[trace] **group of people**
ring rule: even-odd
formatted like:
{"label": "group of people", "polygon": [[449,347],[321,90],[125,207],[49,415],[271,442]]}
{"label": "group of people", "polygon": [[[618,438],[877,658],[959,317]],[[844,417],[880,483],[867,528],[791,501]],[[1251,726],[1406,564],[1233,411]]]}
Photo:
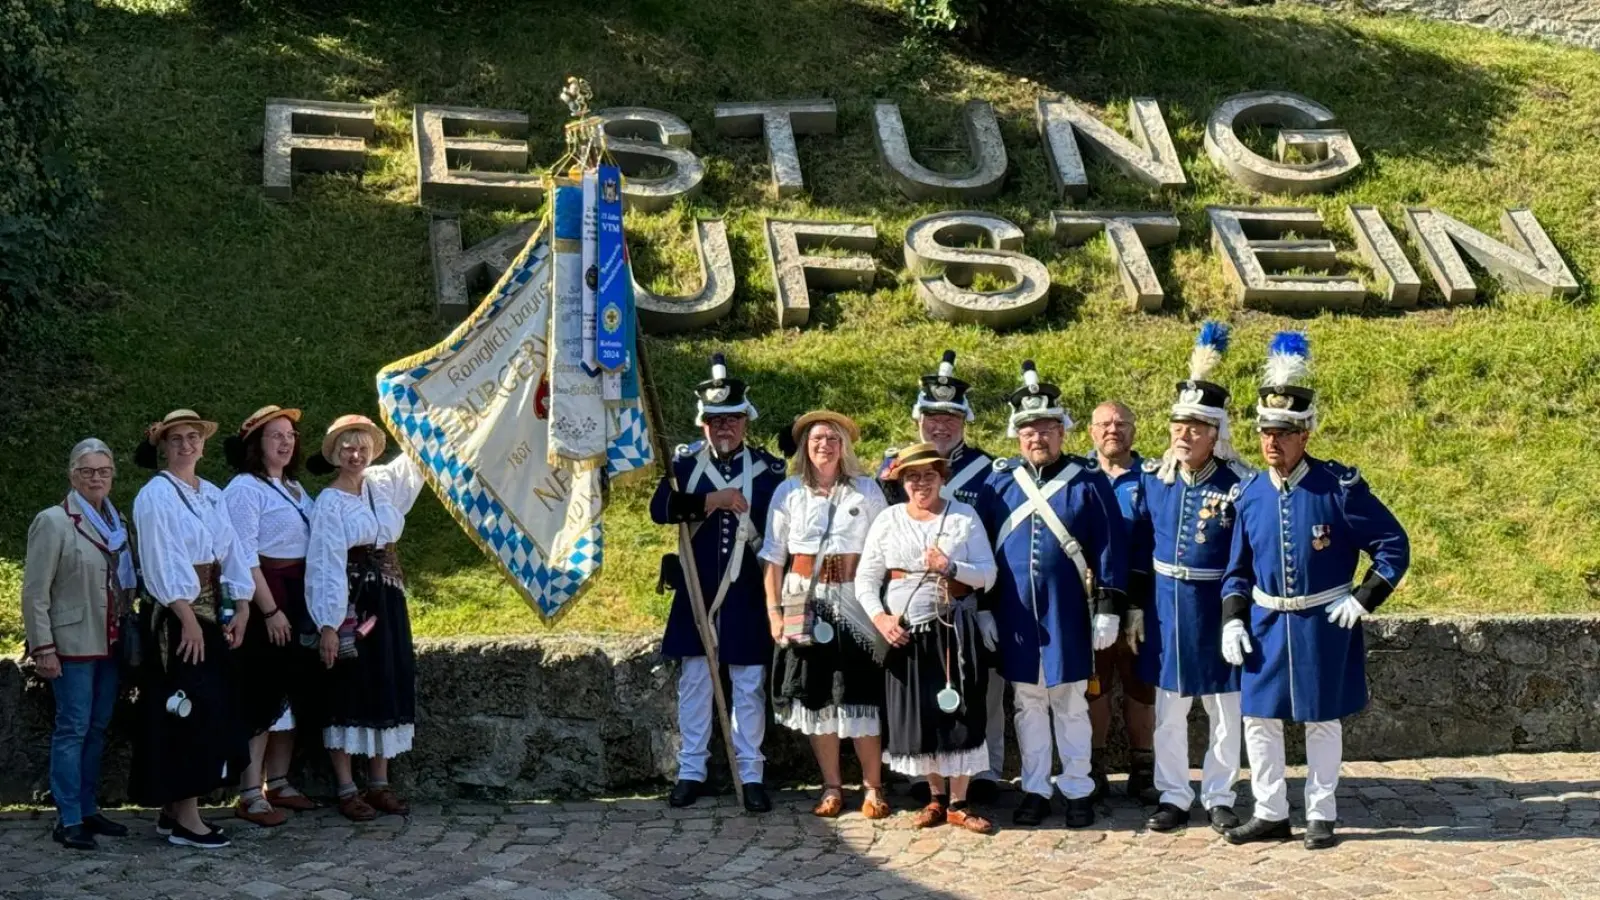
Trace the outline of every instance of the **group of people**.
{"label": "group of people", "polygon": [[[844,810],[840,743],[850,738],[861,768],[864,817],[887,817],[882,765],[915,779],[917,828],[946,824],[988,834],[995,824],[972,804],[993,800],[1003,767],[1005,686],[1011,687],[1023,796],[1012,817],[1021,827],[1044,823],[1061,793],[1068,827],[1090,826],[1107,781],[1101,765],[1107,680],[1122,677],[1134,737],[1130,793],[1154,805],[1147,827],[1168,832],[1189,825],[1196,793],[1190,779],[1188,715],[1197,696],[1210,721],[1199,796],[1210,825],[1232,843],[1290,838],[1283,723],[1306,723],[1305,846],[1332,846],[1343,741],[1339,721],[1367,704],[1362,618],[1388,598],[1409,567],[1408,536],[1353,468],[1306,455],[1317,414],[1304,335],[1282,332],[1270,344],[1254,411],[1266,470],[1246,466],[1233,447],[1226,388],[1212,379],[1229,343],[1227,327],[1208,321],[1200,332],[1169,415],[1168,446],[1158,460],[1133,455],[1134,416],[1123,403],[1101,404],[1091,425],[1097,453],[1082,457],[1062,451],[1073,419],[1029,360],[1006,404],[1017,455],[994,459],[964,441],[974,413],[951,351],[920,383],[912,414],[920,441],[889,453],[873,478],[856,457],[857,425],[828,409],[804,413],[779,439],[787,462],[745,441],[757,408],[720,353],[695,391],[703,441],[679,447],[650,504],[654,522],[679,525],[679,549],[662,560],[661,582],[675,592],[662,652],[678,659],[679,773],[668,802],[687,807],[705,791],[716,678],[729,685],[731,742],[746,809],[768,811],[762,748],[768,717],[809,738],[823,784],[814,814],[832,818]],[[1242,742],[1249,757],[1255,808],[1245,822],[1233,810]],[[706,641],[711,641],[721,672],[708,665]],[[1355,583],[1362,552],[1371,566]]]}
{"label": "group of people", "polygon": [[[175,410],[149,426],[133,458],[158,473],[135,496],[130,522],[111,501],[117,459],[105,442],[90,438],[73,447],[68,462],[70,489],[62,501],[38,514],[29,530],[22,594],[27,653],[53,689],[56,717],[51,749],[50,792],[59,815],[53,837],[68,848],[94,849],[97,837],[123,837],[128,828],[100,814],[96,802],[102,750],[124,671],[136,682],[138,726],[129,794],[134,803],[159,809],[155,829],[173,844],[202,848],[228,846],[225,829],[201,817],[197,800],[219,788],[238,786],[237,818],[262,827],[282,825],[290,812],[317,808],[288,778],[296,729],[319,731],[337,777],[340,813],[357,822],[409,811],[388,783],[388,761],[411,748],[415,721],[415,668],[403,578],[393,549],[424,480],[408,455],[377,466],[386,442],[384,431],[368,418],[351,414],[334,420],[311,459],[302,457],[299,409],[266,406],[253,413],[223,445],[236,476],[221,490],[195,471],[219,425],[189,409]],[[315,500],[297,478],[302,466],[334,478]],[[366,791],[357,791],[350,757],[368,757]]]}

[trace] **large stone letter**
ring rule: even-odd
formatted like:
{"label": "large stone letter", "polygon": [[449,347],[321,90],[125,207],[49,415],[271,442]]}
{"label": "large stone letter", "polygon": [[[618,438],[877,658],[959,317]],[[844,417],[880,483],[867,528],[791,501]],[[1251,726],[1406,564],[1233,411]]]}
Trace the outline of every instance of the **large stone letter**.
{"label": "large stone letter", "polygon": [[1414,307],[1420,295],[1421,280],[1398,242],[1375,207],[1354,205],[1347,208],[1347,220],[1353,230],[1357,244],[1374,273],[1378,283],[1378,290],[1383,296],[1387,306],[1397,308]]}
{"label": "large stone letter", "polygon": [[901,192],[914,201],[941,198],[980,200],[993,196],[1002,188],[1006,172],[1007,155],[997,120],[991,104],[980,100],[968,101],[964,108],[963,117],[973,166],[961,175],[946,175],[924,167],[913,158],[898,105],[892,101],[880,100],[874,104],[875,139],[880,158]]}
{"label": "large stone letter", "polygon": [[1051,167],[1051,175],[1061,198],[1084,199],[1088,194],[1088,177],[1078,139],[1082,138],[1097,157],[1113,165],[1130,177],[1150,187],[1159,189],[1184,187],[1187,181],[1157,102],[1149,98],[1134,98],[1129,101],[1129,122],[1135,141],[1130,141],[1094,117],[1068,97],[1039,99],[1036,104],[1036,124]]}
{"label": "large stone letter", "polygon": [[[1003,217],[979,211],[943,212],[919,219],[908,227],[904,240],[905,264],[917,275],[918,291],[933,318],[958,323],[977,323],[999,328],[1022,323],[1044,309],[1048,301],[1049,273],[1044,264],[1016,250],[1022,246],[1024,235],[1020,228]],[[969,287],[979,273],[1017,282],[1012,287],[997,291],[974,291]],[[996,249],[977,249],[951,246],[951,242],[967,242],[988,240]],[[943,264],[943,274],[922,274],[930,264]]]}
{"label": "large stone letter", "polygon": [[1269,274],[1267,269],[1304,268],[1329,269],[1336,261],[1336,249],[1330,240],[1278,240],[1282,233],[1321,234],[1324,223],[1318,210],[1306,208],[1208,207],[1214,248],[1223,255],[1226,276],[1236,286],[1238,300],[1244,305],[1290,310],[1360,306],[1366,293],[1360,280],[1336,276],[1309,276]]}
{"label": "large stone letter", "polygon": [[1448,302],[1472,301],[1477,295],[1477,286],[1457,248],[1463,250],[1485,269],[1505,282],[1510,289],[1549,297],[1574,296],[1580,291],[1575,277],[1530,210],[1523,208],[1507,209],[1500,218],[1501,229],[1514,246],[1504,244],[1446,214],[1430,208],[1412,207],[1405,212],[1407,230],[1423,253],[1425,262]]}
{"label": "large stone letter", "polygon": [[1155,213],[1070,211],[1051,212],[1052,232],[1057,239],[1070,246],[1081,244],[1103,230],[1106,234],[1108,247],[1119,272],[1124,293],[1137,311],[1158,311],[1162,305],[1164,293],[1146,251],[1147,247],[1169,244],[1178,238],[1181,223],[1175,216]]}
{"label": "large stone letter", "polygon": [[642,327],[652,333],[670,333],[688,331],[704,327],[726,316],[732,307],[736,280],[724,221],[718,219],[698,219],[696,229],[697,250],[703,285],[699,292],[693,295],[667,296],[653,294],[634,280],[636,306]]}
{"label": "large stone letter", "polygon": [[[1347,178],[1362,162],[1347,131],[1327,128],[1335,122],[1334,113],[1314,101],[1289,92],[1261,91],[1237,94],[1221,102],[1207,122],[1205,145],[1212,161],[1235,180],[1248,187],[1265,192],[1292,194],[1313,193],[1330,189]],[[1280,130],[1277,146],[1278,160],[1267,159],[1253,152],[1237,137],[1235,126],[1254,124],[1289,126]],[[1283,162],[1291,148],[1318,160],[1307,164]]]}
{"label": "large stone letter", "polygon": [[317,172],[360,171],[364,169],[366,150],[365,139],[375,135],[374,106],[366,103],[348,103],[272,98],[267,101],[263,142],[263,183],[266,195],[274,199],[292,198],[292,172],[296,170]]}
{"label": "large stone letter", "polygon": [[[631,210],[650,212],[666,209],[679,199],[693,196],[700,188],[704,175],[704,166],[695,154],[687,149],[693,139],[691,129],[683,120],[669,113],[646,108],[624,107],[601,110],[594,114],[604,121],[608,148],[626,175],[622,192],[626,207]],[[666,163],[673,169],[672,174],[661,177],[645,177],[639,173]]]}
{"label": "large stone letter", "polygon": [[[529,116],[519,111],[422,105],[414,108],[413,134],[419,174],[419,191],[422,202],[445,200],[464,203],[479,202],[530,209],[540,206],[544,193],[541,177],[527,172],[528,146],[525,140],[513,139],[527,136]],[[468,132],[497,132],[511,138],[465,137]]]}
{"label": "large stone letter", "polygon": [[773,187],[779,199],[803,191],[804,183],[795,138],[795,134],[831,134],[837,130],[837,111],[833,100],[815,100],[779,102],[722,103],[715,106],[714,116],[720,134],[732,137],[754,137],[764,135],[768,153]]}
{"label": "large stone letter", "polygon": [[537,219],[529,219],[467,249],[463,249],[460,222],[454,218],[441,217],[430,220],[429,236],[434,275],[436,311],[443,320],[454,323],[462,319],[474,308],[474,304],[509,267],[534,233],[539,223]]}
{"label": "large stone letter", "polygon": [[875,226],[869,223],[844,223],[784,220],[767,218],[765,222],[765,235],[777,302],[777,314],[780,327],[799,327],[809,322],[810,306],[808,288],[829,291],[870,288],[875,280],[876,264],[872,258],[802,255],[802,251],[818,248],[839,248],[870,253],[876,247],[877,235]]}

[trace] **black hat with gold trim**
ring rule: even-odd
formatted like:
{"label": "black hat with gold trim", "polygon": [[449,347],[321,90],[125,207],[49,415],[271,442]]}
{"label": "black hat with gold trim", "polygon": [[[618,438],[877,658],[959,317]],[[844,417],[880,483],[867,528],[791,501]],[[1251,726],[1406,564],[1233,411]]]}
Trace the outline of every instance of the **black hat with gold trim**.
{"label": "black hat with gold trim", "polygon": [[1303,333],[1284,331],[1275,335],[1270,343],[1256,409],[1258,430],[1278,429],[1296,431],[1312,431],[1316,423],[1315,391],[1310,386],[1310,351],[1308,339]]}
{"label": "black hat with gold trim", "polygon": [[697,397],[697,414],[695,420],[695,425],[704,425],[704,417],[708,415],[745,415],[751,420],[758,418],[758,410],[749,402],[745,381],[729,377],[724,354],[719,352],[712,356],[709,379],[698,384],[695,389]]}
{"label": "black hat with gold trim", "polygon": [[967,400],[968,383],[954,376],[956,352],[947,348],[944,352],[937,373],[923,375],[920,380],[920,390],[912,412],[913,419],[920,421],[925,413],[940,413],[963,416],[969,422],[974,420],[975,416]]}

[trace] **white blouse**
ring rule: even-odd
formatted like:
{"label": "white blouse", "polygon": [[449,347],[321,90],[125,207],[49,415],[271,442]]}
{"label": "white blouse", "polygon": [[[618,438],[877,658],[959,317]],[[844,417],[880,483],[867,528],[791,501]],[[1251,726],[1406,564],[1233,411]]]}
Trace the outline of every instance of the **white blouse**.
{"label": "white blouse", "polygon": [[222,493],[230,519],[237,535],[240,548],[250,566],[259,566],[260,556],[281,559],[303,559],[306,555],[309,533],[309,518],[314,507],[310,493],[295,482],[286,482],[278,478],[263,479],[251,474],[239,474],[232,479]]}
{"label": "white blouse", "polygon": [[220,562],[220,577],[225,599],[246,600],[254,595],[253,558],[247,560],[237,543],[237,536],[224,507],[222,490],[202,479],[198,490],[192,489],[180,479],[161,473],[152,478],[135,496],[133,518],[138,537],[136,548],[146,589],[161,605],[197,599],[202,591],[194,566]]}
{"label": "white blouse", "polygon": [[830,529],[828,523],[829,496],[816,494],[805,486],[798,476],[791,476],[776,489],[770,504],[764,542],[759,555],[764,561],[781,566],[793,554],[819,554],[823,533],[827,530],[826,555],[862,553],[871,523],[888,505],[879,485],[870,477],[858,476],[839,485],[837,504]]}
{"label": "white blouse", "polygon": [[[905,616],[913,626],[934,618],[941,598],[938,578],[921,578],[927,570],[922,559],[925,548],[936,546],[955,563],[955,580],[979,590],[988,590],[994,582],[997,566],[986,531],[972,506],[958,501],[949,501],[942,515],[923,522],[910,517],[906,503],[892,506],[872,523],[855,580],[855,597],[871,614],[879,611],[885,603],[893,616]],[[889,569],[906,570],[908,577],[888,581]],[[887,579],[886,597],[883,586]],[[884,603],[875,602],[882,596]]]}
{"label": "white blouse", "polygon": [[306,590],[309,613],[318,627],[338,627],[345,618],[348,601],[347,561],[349,548],[366,545],[385,546],[395,543],[403,532],[405,518],[424,485],[423,474],[404,452],[388,464],[371,466],[365,471],[360,496],[330,486],[318,495],[313,508],[307,552]]}

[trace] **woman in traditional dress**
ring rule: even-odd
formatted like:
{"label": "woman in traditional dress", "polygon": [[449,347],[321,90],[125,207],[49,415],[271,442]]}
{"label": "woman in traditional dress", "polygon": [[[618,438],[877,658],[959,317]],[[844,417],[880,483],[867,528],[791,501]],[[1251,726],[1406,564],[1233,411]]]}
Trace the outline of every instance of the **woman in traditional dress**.
{"label": "woman in traditional dress", "polygon": [[167,465],[138,492],[132,509],[139,539],[137,551],[144,587],[156,604],[150,615],[150,644],[144,658],[139,700],[142,731],[135,748],[130,796],[139,805],[160,807],[156,830],[174,844],[210,849],[229,845],[225,834],[200,818],[197,798],[234,781],[248,761],[247,737],[235,708],[231,653],[240,644],[248,624],[254,581],[223,505],[222,491],[196,474],[196,466],[217,426],[191,410],[179,409],[150,426],[135,456],[137,463],[154,469],[160,455]]}
{"label": "woman in traditional dress", "polygon": [[296,724],[316,728],[321,718],[315,711],[321,688],[320,666],[314,647],[302,646],[300,635],[316,635],[305,604],[305,559],[313,500],[296,479],[301,463],[297,426],[302,411],[270,405],[255,411],[223,445],[229,463],[239,472],[222,491],[228,513],[255,584],[255,608],[236,658],[239,711],[250,738],[250,762],[241,775],[237,817],[268,828],[286,821],[284,810],[309,811],[318,805],[288,783]]}
{"label": "woman in traditional dress", "polygon": [[947,822],[981,834],[993,831],[992,822],[971,810],[966,799],[969,778],[989,768],[986,738],[988,665],[981,661],[978,594],[992,586],[997,568],[986,531],[972,506],[940,496],[950,471],[948,463],[932,443],[917,443],[898,452],[886,477],[903,485],[909,501],[890,507],[872,523],[855,581],[856,598],[871,613],[874,624],[891,647],[886,661],[886,762],[891,769],[911,777],[927,777],[932,799],[914,818],[914,827],[927,828]]}
{"label": "woman in traditional dress", "polygon": [[[321,445],[322,457],[336,468],[336,477],[317,497],[311,523],[306,586],[310,616],[320,630],[320,661],[332,672],[327,684],[329,706],[323,736],[337,776],[340,813],[354,821],[368,821],[380,814],[409,815],[409,807],[389,786],[389,760],[411,749],[415,722],[415,675],[414,652],[403,577],[393,545],[401,536],[406,516],[424,485],[421,472],[404,452],[389,464],[369,466],[385,449],[385,433],[365,416],[347,415],[332,422]],[[358,793],[352,772],[351,755],[368,757],[367,791]]]}
{"label": "woman in traditional dress", "polygon": [[[772,674],[773,709],[777,723],[808,736],[823,778],[823,796],[812,812],[819,817],[835,817],[843,810],[840,739],[853,739],[865,790],[862,814],[871,819],[885,818],[890,811],[882,791],[880,725],[884,683],[881,665],[887,646],[853,595],[856,571],[868,529],[887,503],[875,480],[865,475],[852,447],[860,434],[853,420],[826,410],[807,413],[794,422],[791,433],[798,448],[790,477],[773,493],[761,557],[766,564],[765,589],[772,637],[778,642]],[[785,633],[785,599],[792,610],[805,595],[816,618],[807,634]]]}

